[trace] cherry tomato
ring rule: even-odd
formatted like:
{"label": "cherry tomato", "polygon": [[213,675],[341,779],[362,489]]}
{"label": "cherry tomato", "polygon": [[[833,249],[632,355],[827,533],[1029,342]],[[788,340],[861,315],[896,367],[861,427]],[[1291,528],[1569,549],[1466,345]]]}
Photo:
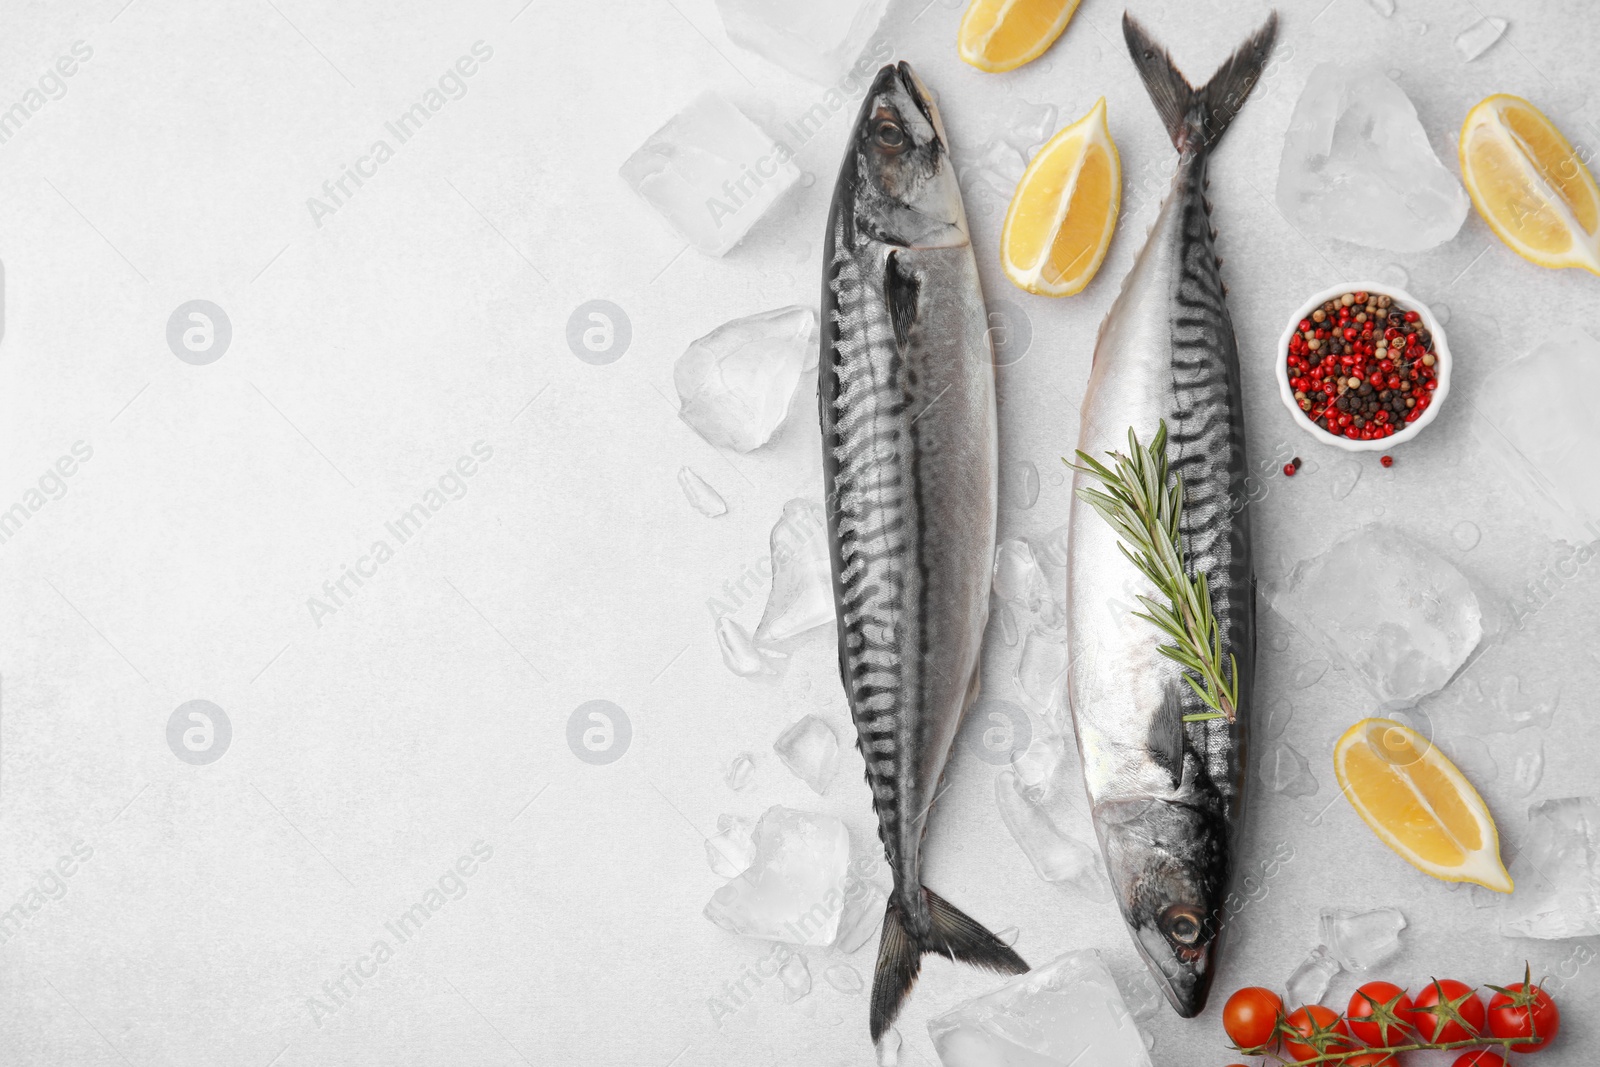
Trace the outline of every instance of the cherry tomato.
{"label": "cherry tomato", "polygon": [[1513,1046],[1514,1052],[1525,1053],[1542,1050],[1556,1037],[1560,1027],[1560,1012],[1548,993],[1539,987],[1525,982],[1507,987],[1505,992],[1496,992],[1490,1001],[1487,1014],[1489,1031],[1493,1036],[1503,1038],[1525,1038],[1537,1034],[1539,1040]]}
{"label": "cherry tomato", "polygon": [[1507,1067],[1507,1061],[1499,1052],[1488,1050],[1479,1050],[1466,1053],[1451,1063],[1451,1067]]}
{"label": "cherry tomato", "polygon": [[[1436,1043],[1448,1043],[1466,1040],[1484,1033],[1485,1007],[1473,988],[1456,980],[1444,979],[1429,982],[1414,998],[1410,1021],[1426,1040]],[[1461,1023],[1449,1015],[1452,1010],[1461,1017]]]}
{"label": "cherry tomato", "polygon": [[[1370,982],[1361,986],[1351,998],[1346,1015],[1345,1030],[1367,1045],[1386,1046],[1408,1043],[1408,1034],[1397,1027],[1397,1023],[1411,1024],[1412,999],[1399,987],[1389,982]],[[1374,1021],[1375,1010],[1380,1017]],[[1387,1018],[1391,1013],[1395,1018]]]}
{"label": "cherry tomato", "polygon": [[1364,1052],[1340,1061],[1341,1067],[1399,1067],[1400,1061],[1399,1053],[1372,1052]]}
{"label": "cherry tomato", "polygon": [[1241,1049],[1254,1049],[1265,1048],[1273,1042],[1278,1021],[1284,1011],[1282,1001],[1274,992],[1261,987],[1244,987],[1232,994],[1224,1005],[1223,1024],[1228,1037]]}
{"label": "cherry tomato", "polygon": [[1330,1009],[1321,1005],[1309,1005],[1298,1009],[1287,1017],[1288,1027],[1307,1040],[1284,1039],[1283,1047],[1286,1054],[1294,1060],[1310,1059],[1326,1053],[1352,1050],[1358,1047],[1348,1038],[1337,1030],[1341,1018]]}

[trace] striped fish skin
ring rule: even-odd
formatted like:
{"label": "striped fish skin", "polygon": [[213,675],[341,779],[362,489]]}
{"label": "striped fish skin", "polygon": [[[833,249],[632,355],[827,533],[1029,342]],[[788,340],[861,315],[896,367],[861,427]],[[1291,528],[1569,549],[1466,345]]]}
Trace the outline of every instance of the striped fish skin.
{"label": "striped fish skin", "polygon": [[883,67],[866,96],[836,187],[826,244],[819,388],[827,514],[835,589],[841,677],[857,730],[882,843],[894,878],[873,992],[872,1039],[879,1039],[914,981],[921,954],[931,951],[1001,969],[1026,970],[1019,957],[922,886],[922,841],[958,725],[976,693],[994,550],[998,451],[993,369],[986,311],[960,196],[937,108],[907,63]]}
{"label": "striped fish skin", "polygon": [[[1167,639],[1152,624],[1133,617],[1137,595],[1160,596],[1119,550],[1115,531],[1088,505],[1074,496],[1069,530],[1069,693],[1092,816],[1121,909],[1141,954],[1178,1015],[1191,1017],[1203,1009],[1213,974],[1242,817],[1255,653],[1254,593],[1249,516],[1245,508],[1245,434],[1238,351],[1221,281],[1206,187],[1210,153],[1256,79],[1275,32],[1275,16],[1204,87],[1193,90],[1137,25],[1124,17],[1129,46],[1180,153],[1172,189],[1100,332],[1081,418],[1079,449],[1094,456],[1128,449],[1129,428],[1148,446],[1163,419],[1169,430],[1167,454],[1185,489],[1181,532],[1191,574],[1206,573],[1225,649],[1236,658],[1240,697],[1237,721],[1184,722],[1181,717],[1211,711],[1182,679],[1183,670],[1157,651]],[[1098,487],[1098,480],[1079,472],[1074,487]],[[1224,98],[1232,110],[1212,112]]]}

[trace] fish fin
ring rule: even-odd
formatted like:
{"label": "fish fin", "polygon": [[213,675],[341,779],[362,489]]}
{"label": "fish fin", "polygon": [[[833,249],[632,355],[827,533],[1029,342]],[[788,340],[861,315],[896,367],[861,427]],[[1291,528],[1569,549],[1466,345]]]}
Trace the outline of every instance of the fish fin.
{"label": "fish fin", "polygon": [[900,906],[891,899],[886,908],[870,1003],[870,1036],[875,1045],[892,1025],[919,974],[922,954],[933,953],[1005,974],[1021,974],[1030,970],[1024,959],[991,932],[924,886],[922,890],[931,918],[931,929],[925,937],[917,938],[906,928]]}
{"label": "fish fin", "polygon": [[1151,750],[1162,767],[1170,774],[1175,787],[1180,784],[1182,779],[1185,736],[1182,715],[1181,694],[1176,680],[1169,680],[1164,688],[1161,707],[1152,719],[1148,741]]}
{"label": "fish fin", "polygon": [[910,331],[917,319],[921,285],[916,276],[902,268],[896,253],[891,252],[886,256],[883,287],[885,298],[897,345],[903,350],[908,347]]}
{"label": "fish fin", "polygon": [[870,1037],[875,1045],[893,1023],[920,970],[921,951],[913,942],[905,928],[900,907],[892,899],[886,906],[870,1001]]}
{"label": "fish fin", "polygon": [[1277,34],[1278,18],[1274,10],[1265,23],[1230,56],[1206,84],[1196,89],[1174,65],[1168,52],[1154,41],[1139,23],[1125,12],[1123,19],[1124,34],[1131,56],[1177,150],[1211,148],[1219,141],[1257,82]]}

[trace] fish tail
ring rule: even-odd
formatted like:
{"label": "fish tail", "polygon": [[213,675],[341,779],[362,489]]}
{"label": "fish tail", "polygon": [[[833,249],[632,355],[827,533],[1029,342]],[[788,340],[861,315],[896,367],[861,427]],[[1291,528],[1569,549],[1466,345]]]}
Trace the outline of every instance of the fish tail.
{"label": "fish tail", "polygon": [[990,931],[925,887],[921,888],[931,919],[930,930],[920,937],[907,928],[901,906],[892,899],[886,907],[871,997],[870,1030],[875,1045],[893,1022],[920,972],[921,957],[930,952],[1002,973],[1021,974],[1030,969],[1024,960]]}
{"label": "fish tail", "polygon": [[1187,148],[1204,149],[1213,147],[1220,139],[1256,84],[1275,40],[1279,16],[1274,10],[1264,24],[1230,56],[1206,84],[1197,90],[1174,65],[1168,52],[1151,38],[1144,28],[1126,12],[1123,17],[1124,36],[1133,60],[1176,148],[1181,152]]}

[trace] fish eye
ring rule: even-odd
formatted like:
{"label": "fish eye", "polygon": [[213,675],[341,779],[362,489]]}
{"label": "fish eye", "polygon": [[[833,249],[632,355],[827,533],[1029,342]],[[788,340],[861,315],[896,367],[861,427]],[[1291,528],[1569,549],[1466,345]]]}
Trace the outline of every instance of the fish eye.
{"label": "fish eye", "polygon": [[890,120],[884,120],[877,124],[874,136],[878,146],[888,151],[895,152],[900,150],[905,146],[907,139],[905,133],[898,124]]}
{"label": "fish eye", "polygon": [[1168,937],[1184,946],[1191,946],[1198,942],[1202,932],[1202,927],[1198,916],[1194,909],[1183,905],[1174,905],[1165,911],[1162,924]]}

